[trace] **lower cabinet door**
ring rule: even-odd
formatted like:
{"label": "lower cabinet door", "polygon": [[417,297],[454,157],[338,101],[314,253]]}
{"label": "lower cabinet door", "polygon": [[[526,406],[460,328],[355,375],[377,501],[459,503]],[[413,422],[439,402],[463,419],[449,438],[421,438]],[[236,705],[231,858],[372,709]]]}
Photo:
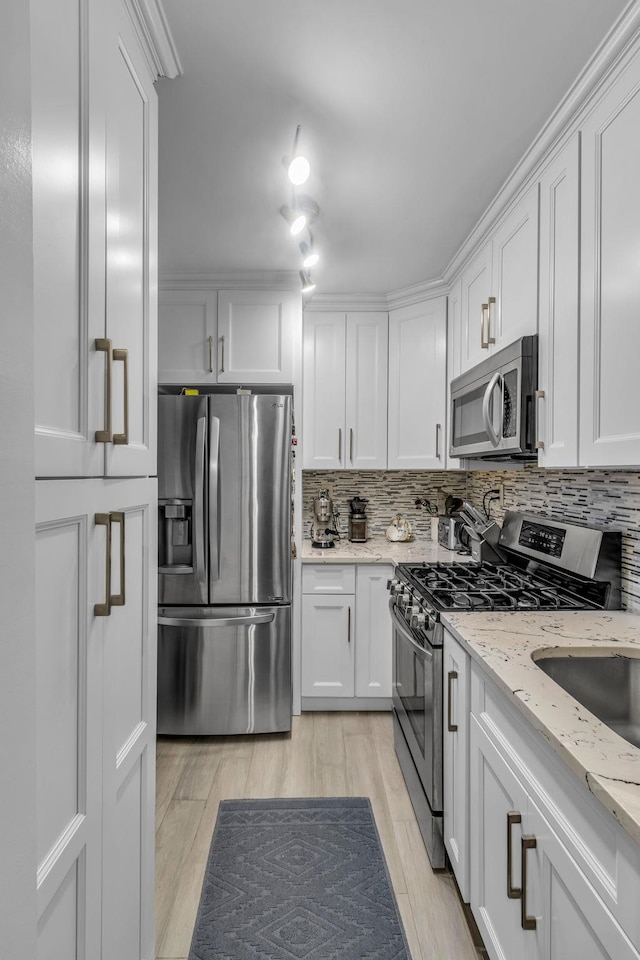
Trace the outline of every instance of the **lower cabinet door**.
{"label": "lower cabinet door", "polygon": [[357,570],[356,597],[356,628],[355,693],[356,697],[369,697],[390,698],[392,678],[392,628],[388,604],[389,596],[386,584],[393,575],[393,567],[381,565],[358,565]]}
{"label": "lower cabinet door", "polygon": [[443,813],[444,841],[463,901],[469,902],[469,725],[470,685],[469,655],[445,629],[443,649],[444,676],[443,703]]}
{"label": "lower cabinet door", "polygon": [[302,607],[303,622],[302,639],[302,662],[301,695],[315,697],[354,697],[355,599],[353,595],[326,595],[322,596],[304,595]]}
{"label": "lower cabinet door", "polygon": [[471,908],[489,956],[496,960],[534,960],[536,943],[532,933],[523,929],[521,921],[522,841],[526,820],[528,797],[523,787],[473,716],[470,720],[470,812]]}

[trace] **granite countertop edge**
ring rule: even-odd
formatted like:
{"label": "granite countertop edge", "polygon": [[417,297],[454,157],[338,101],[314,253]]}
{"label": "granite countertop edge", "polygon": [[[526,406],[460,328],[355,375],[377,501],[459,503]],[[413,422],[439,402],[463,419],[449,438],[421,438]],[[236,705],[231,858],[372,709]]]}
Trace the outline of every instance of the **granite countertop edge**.
{"label": "granite countertop edge", "polygon": [[303,564],[348,563],[361,564],[382,563],[395,565],[402,563],[432,562],[437,561],[449,562],[468,561],[472,558],[468,555],[463,555],[445,548],[430,539],[413,539],[407,542],[391,542],[382,536],[369,538],[365,543],[352,543],[345,539],[337,541],[335,547],[323,549],[312,547],[310,539],[304,538],[300,558]]}
{"label": "granite countertop edge", "polygon": [[544,651],[549,656],[571,655],[571,651],[595,651],[605,656],[626,655],[640,657],[640,615],[621,611],[573,611],[569,612],[532,612],[520,613],[442,614],[443,623],[496,684],[526,721],[537,730],[554,752],[587,786],[589,790],[612,815],[634,842],[640,844],[640,749],[623,739],[576,701],[538,667],[532,658],[533,651]]}

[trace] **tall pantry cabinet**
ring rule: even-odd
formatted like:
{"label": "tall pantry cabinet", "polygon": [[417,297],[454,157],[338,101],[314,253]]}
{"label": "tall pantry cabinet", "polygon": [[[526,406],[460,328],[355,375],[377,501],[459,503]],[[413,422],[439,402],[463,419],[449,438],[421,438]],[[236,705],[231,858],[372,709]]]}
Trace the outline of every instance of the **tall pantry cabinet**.
{"label": "tall pantry cabinet", "polygon": [[148,64],[127,0],[31,0],[32,85],[36,472],[37,861],[38,959],[61,960],[67,957],[139,960],[153,958],[155,733],[156,475],[155,424],[156,396],[157,100]]}

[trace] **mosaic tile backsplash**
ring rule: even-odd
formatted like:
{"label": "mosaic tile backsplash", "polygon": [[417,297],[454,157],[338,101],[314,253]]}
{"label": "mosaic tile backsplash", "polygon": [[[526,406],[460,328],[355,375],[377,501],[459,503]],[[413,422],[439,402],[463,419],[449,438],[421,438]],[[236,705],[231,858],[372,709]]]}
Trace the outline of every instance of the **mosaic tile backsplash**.
{"label": "mosaic tile backsplash", "polygon": [[622,531],[622,574],[623,606],[640,614],[640,473],[628,471],[573,470],[551,471],[528,467],[520,471],[481,472],[361,471],[303,471],[304,535],[309,535],[312,502],[322,488],[328,488],[336,509],[340,512],[339,530],[347,536],[348,501],[357,495],[368,500],[369,536],[383,536],[389,523],[399,512],[410,521],[416,537],[430,538],[430,516],[426,509],[416,507],[415,500],[421,497],[441,509],[447,494],[467,499],[481,507],[483,494],[500,482],[504,489],[504,508],[495,503],[490,505],[491,515],[501,521],[504,509],[528,509],[548,516]]}

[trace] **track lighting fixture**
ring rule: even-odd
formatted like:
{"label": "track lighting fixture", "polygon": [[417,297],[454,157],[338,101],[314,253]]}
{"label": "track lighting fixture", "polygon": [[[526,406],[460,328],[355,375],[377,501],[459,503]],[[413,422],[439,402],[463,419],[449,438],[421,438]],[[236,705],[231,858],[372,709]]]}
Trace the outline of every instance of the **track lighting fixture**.
{"label": "track lighting fixture", "polygon": [[298,141],[301,129],[301,125],[298,125],[295,134],[292,153],[290,157],[283,157],[283,163],[287,168],[288,177],[291,183],[295,186],[301,186],[308,180],[310,173],[310,165],[308,160],[302,155],[298,153]]}
{"label": "track lighting fixture", "polygon": [[302,285],[302,293],[304,294],[312,292],[316,286],[315,282],[311,280],[309,273],[301,270],[299,273]]}
{"label": "track lighting fixture", "polygon": [[305,195],[295,196],[291,206],[284,205],[280,209],[281,214],[290,225],[290,231],[293,236],[297,236],[300,232],[317,218],[319,214],[319,205],[310,197]]}
{"label": "track lighting fixture", "polygon": [[309,233],[309,242],[304,241],[300,241],[299,248],[303,258],[302,264],[305,269],[309,269],[317,264],[319,260],[319,254],[314,248],[313,240],[310,230]]}

